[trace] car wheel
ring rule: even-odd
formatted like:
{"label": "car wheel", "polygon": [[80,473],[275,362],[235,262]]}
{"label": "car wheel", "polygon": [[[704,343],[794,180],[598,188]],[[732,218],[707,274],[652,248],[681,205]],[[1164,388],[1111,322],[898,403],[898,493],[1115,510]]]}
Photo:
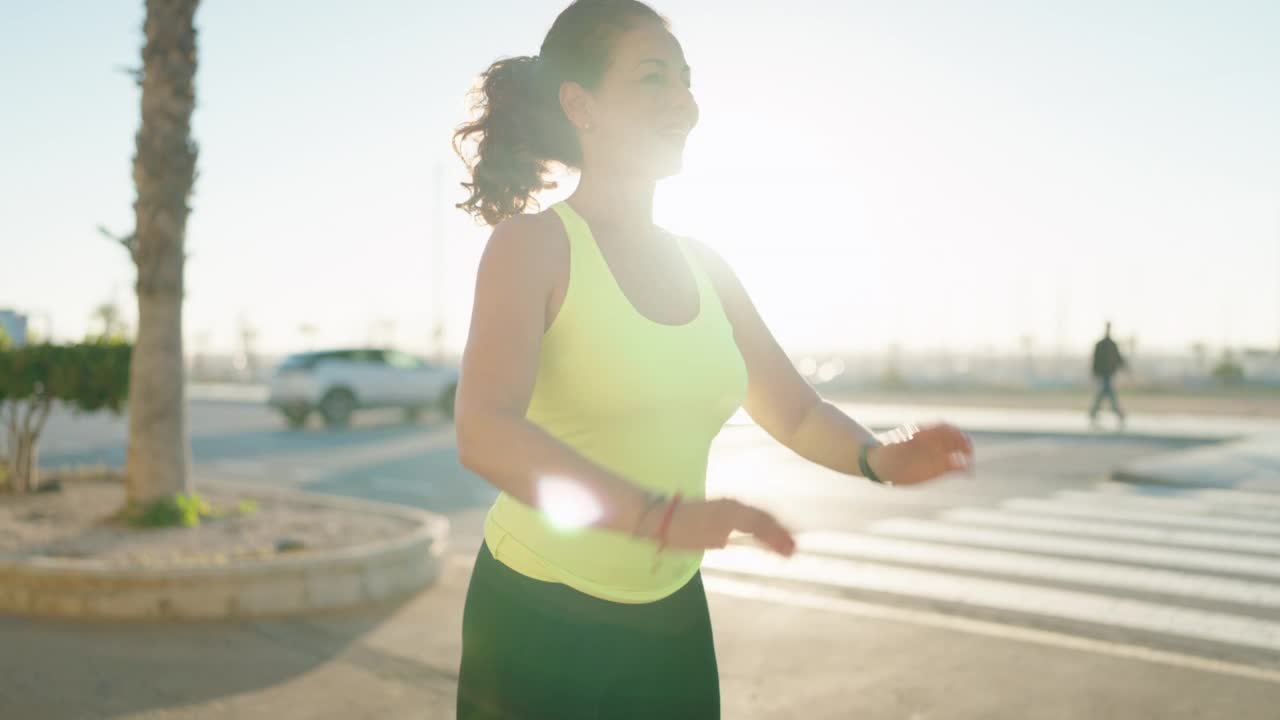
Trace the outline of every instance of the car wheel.
{"label": "car wheel", "polygon": [[443,417],[450,420],[454,417],[456,390],[456,385],[450,385],[442,394],[438,401],[438,408]]}
{"label": "car wheel", "polygon": [[283,411],[287,426],[291,429],[297,430],[305,427],[308,418],[310,414],[310,410],[305,408],[290,408]]}
{"label": "car wheel", "polygon": [[351,416],[356,407],[355,396],[348,390],[339,388],[329,391],[321,401],[319,408],[326,425],[331,428],[343,428],[349,425]]}

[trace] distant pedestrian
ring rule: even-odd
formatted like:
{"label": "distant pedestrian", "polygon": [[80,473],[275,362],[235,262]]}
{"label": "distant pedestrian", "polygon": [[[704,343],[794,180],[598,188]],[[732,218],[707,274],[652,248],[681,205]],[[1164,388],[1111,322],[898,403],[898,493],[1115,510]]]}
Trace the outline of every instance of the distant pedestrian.
{"label": "distant pedestrian", "polygon": [[1104,397],[1109,399],[1112,408],[1119,420],[1121,426],[1125,425],[1125,415],[1120,406],[1114,385],[1114,376],[1120,370],[1126,367],[1126,362],[1111,335],[1111,323],[1107,322],[1104,337],[1095,344],[1092,362],[1092,374],[1097,379],[1098,387],[1090,413],[1090,419],[1095,425]]}

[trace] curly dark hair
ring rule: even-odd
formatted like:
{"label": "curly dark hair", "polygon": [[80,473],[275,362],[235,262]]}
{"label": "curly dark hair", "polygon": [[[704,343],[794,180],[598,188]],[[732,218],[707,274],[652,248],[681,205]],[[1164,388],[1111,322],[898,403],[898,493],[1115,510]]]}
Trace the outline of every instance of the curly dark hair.
{"label": "curly dark hair", "polygon": [[554,162],[569,168],[580,168],[581,150],[577,134],[560,105],[559,90],[563,82],[575,82],[590,90],[597,86],[608,65],[614,40],[638,21],[651,20],[668,27],[666,19],[640,0],[576,0],[559,15],[542,42],[539,55],[507,58],[494,62],[483,74],[470,96],[474,120],[458,127],[454,135],[454,148],[467,166],[472,181],[461,184],[471,195],[456,206],[492,226],[525,210],[536,192],[557,186],[547,177]]}

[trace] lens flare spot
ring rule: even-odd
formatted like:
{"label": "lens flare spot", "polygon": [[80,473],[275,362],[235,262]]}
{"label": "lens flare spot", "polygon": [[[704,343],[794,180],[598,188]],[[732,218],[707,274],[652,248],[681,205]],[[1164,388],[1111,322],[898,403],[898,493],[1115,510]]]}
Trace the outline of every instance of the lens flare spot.
{"label": "lens flare spot", "polygon": [[540,480],[537,487],[538,505],[549,519],[553,527],[562,530],[574,530],[588,527],[596,523],[603,515],[603,508],[600,502],[585,489],[581,484],[563,477],[548,477]]}

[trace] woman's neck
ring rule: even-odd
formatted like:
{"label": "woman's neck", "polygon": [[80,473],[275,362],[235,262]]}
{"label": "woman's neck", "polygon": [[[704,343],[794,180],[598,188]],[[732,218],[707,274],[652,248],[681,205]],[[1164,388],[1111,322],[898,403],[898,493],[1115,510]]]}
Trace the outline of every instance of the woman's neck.
{"label": "woman's neck", "polygon": [[617,174],[584,168],[577,188],[568,201],[590,224],[599,227],[633,232],[646,230],[653,226],[653,202],[656,183],[652,180],[638,180]]}

